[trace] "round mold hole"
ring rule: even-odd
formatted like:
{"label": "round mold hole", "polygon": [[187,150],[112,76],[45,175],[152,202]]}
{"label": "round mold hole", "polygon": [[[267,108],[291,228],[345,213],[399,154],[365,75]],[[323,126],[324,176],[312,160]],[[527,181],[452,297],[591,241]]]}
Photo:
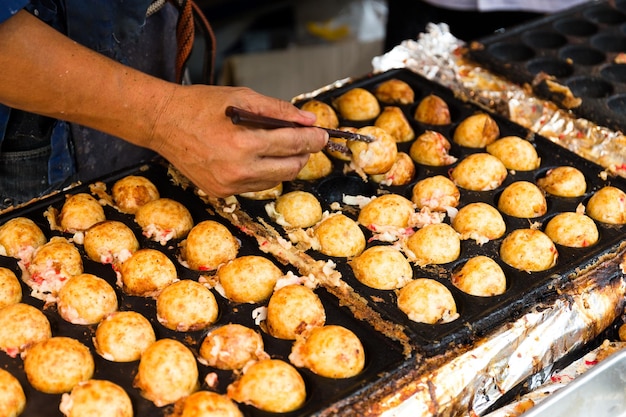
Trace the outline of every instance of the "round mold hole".
{"label": "round mold hole", "polygon": [[505,61],[525,61],[533,57],[534,53],[532,49],[520,43],[514,42],[501,42],[489,46],[488,51],[491,55],[500,60]]}
{"label": "round mold hole", "polygon": [[626,116],[626,94],[617,95],[610,97],[607,101],[607,106],[612,112],[621,116]]}
{"label": "round mold hole", "polygon": [[626,37],[622,36],[615,35],[607,33],[599,34],[592,37],[590,43],[593,47],[599,50],[607,52],[617,52],[626,51]]}
{"label": "round mold hole", "polygon": [[596,33],[598,29],[596,25],[586,20],[578,18],[564,18],[558,20],[554,22],[554,28],[560,33],[566,36],[570,36],[583,37],[590,36]]}
{"label": "round mold hole", "polygon": [[611,84],[599,78],[591,77],[577,77],[568,81],[567,85],[575,96],[585,98],[602,98],[607,97],[612,94],[613,88]]}
{"label": "round mold hole", "polygon": [[524,34],[522,38],[525,43],[532,48],[553,49],[559,48],[567,44],[567,39],[562,35],[558,33],[551,31],[531,31]]}
{"label": "round mold hole", "polygon": [[587,65],[589,66],[599,64],[605,60],[605,55],[601,51],[582,45],[571,45],[561,49],[560,54],[561,59],[570,60],[575,64],[580,65]]}
{"label": "round mold hole", "polygon": [[611,82],[616,83],[626,83],[626,64],[611,64],[606,66],[602,69],[600,73],[603,78]]}
{"label": "round mold hole", "polygon": [[588,9],[583,12],[584,17],[591,21],[595,23],[602,24],[613,25],[621,23],[626,21],[626,16],[612,7],[607,5],[597,5],[599,6],[592,7]]}
{"label": "round mold hole", "polygon": [[363,181],[360,177],[354,176],[338,176],[322,180],[316,188],[316,192],[327,204],[331,204],[335,202],[342,203],[344,195],[355,196],[370,196],[375,194],[375,187],[369,182]]}
{"label": "round mold hole", "polygon": [[545,58],[540,58],[529,61],[526,66],[528,71],[532,74],[536,75],[542,72],[559,78],[570,76],[573,72],[573,68],[572,65],[560,59],[544,57]]}

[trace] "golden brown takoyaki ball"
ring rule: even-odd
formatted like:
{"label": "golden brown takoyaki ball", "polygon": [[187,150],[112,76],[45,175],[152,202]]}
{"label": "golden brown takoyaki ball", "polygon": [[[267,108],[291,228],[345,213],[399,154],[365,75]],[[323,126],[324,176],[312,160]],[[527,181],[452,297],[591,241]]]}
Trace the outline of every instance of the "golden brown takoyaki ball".
{"label": "golden brown takoyaki ball", "polygon": [[332,104],[342,117],[348,120],[357,121],[363,121],[372,120],[378,116],[380,112],[380,106],[378,101],[374,95],[369,91],[363,88],[355,87],[337,97],[332,100]]}
{"label": "golden brown takoyaki ball", "polygon": [[71,391],[78,384],[88,380],[93,376],[95,367],[94,360],[88,347],[76,339],[63,336],[55,336],[35,343],[27,350],[24,360],[24,370],[28,380],[32,387],[41,392],[49,394],[59,394]]}
{"label": "golden brown takoyaki ball", "polygon": [[171,283],[161,291],[156,300],[156,311],[158,321],[165,327],[171,330],[184,332],[202,330],[215,323],[218,317],[219,310],[217,302],[214,295],[208,288],[196,281],[187,279]]}
{"label": "golden brown takoyaki ball", "polygon": [[0,369],[0,386],[3,388],[0,391],[0,415],[7,417],[16,417],[22,414],[26,405],[26,397],[21,384],[18,379],[9,372],[1,368]]}
{"label": "golden brown takoyaki ball", "polygon": [[365,249],[366,243],[364,234],[357,222],[343,214],[338,213],[328,217],[320,222],[314,229],[314,235],[317,239],[320,246],[319,251],[327,256],[340,257],[352,257],[358,255]]}
{"label": "golden brown takoyaki ball", "polygon": [[274,413],[283,413],[293,411],[302,407],[306,399],[307,392],[303,378],[293,366],[281,359],[266,359],[256,362],[248,367],[241,376],[227,387],[227,396],[236,402],[250,405],[261,410]]}
{"label": "golden brown takoyaki ball", "polygon": [[88,273],[84,273],[71,277],[63,287],[59,290],[57,305],[57,310],[60,316],[65,320],[74,324],[81,324],[85,325],[98,323],[108,315],[116,311],[118,307],[118,302],[116,293],[112,286],[105,280],[95,275]]}
{"label": "golden brown takoyaki ball", "polygon": [[146,349],[156,341],[155,332],[149,320],[140,313],[132,311],[119,311],[113,313],[100,322],[96,330],[94,340],[94,345],[97,353],[105,359],[114,362],[130,362],[138,360]]}
{"label": "golden brown takoyaki ball", "polygon": [[446,125],[451,123],[451,117],[448,104],[440,97],[433,94],[429,94],[422,99],[415,110],[414,117],[419,122],[431,125]]}
{"label": "golden brown takoyaki ball", "polygon": [[540,166],[541,159],[538,155],[536,150],[532,143],[517,136],[507,136],[501,138],[490,144],[486,148],[487,152],[501,160],[507,169],[518,171],[528,171],[536,169]]}
{"label": "golden brown takoyaki ball", "polygon": [[[421,266],[433,264],[442,264],[451,262],[457,259],[460,254],[460,239],[459,235],[451,226],[446,223],[437,223],[435,224],[429,224],[418,230],[408,238],[406,243],[408,248],[412,253],[415,258],[415,262]],[[409,255],[409,260],[413,257]]]}
{"label": "golden brown takoyaki ball", "polygon": [[139,249],[139,243],[133,231],[125,223],[115,220],[107,220],[91,226],[85,233],[84,242],[84,248],[86,253],[91,260],[105,264],[115,264],[122,262]]}
{"label": "golden brown takoyaki ball", "polygon": [[430,166],[445,166],[450,165],[457,161],[457,158],[449,154],[451,145],[447,138],[441,133],[432,130],[428,130],[418,136],[416,140],[412,143],[408,153],[414,161],[420,164]]}
{"label": "golden brown takoyaki ball", "polygon": [[183,204],[175,200],[168,198],[162,197],[146,203],[137,210],[135,214],[135,220],[142,229],[143,235],[164,245],[171,239],[179,239],[184,238],[194,225],[194,222],[190,212]]}
{"label": "golden brown takoyaki ball", "polygon": [[124,213],[133,214],[142,206],[147,203],[160,197],[160,193],[154,183],[145,177],[137,175],[128,175],[115,182],[112,188],[112,197],[119,210]]}
{"label": "golden brown takoyaki ball", "polygon": [[199,361],[209,366],[224,370],[238,370],[242,369],[249,363],[270,357],[265,351],[263,339],[260,333],[251,328],[235,323],[228,323],[210,331],[203,340],[199,350]]}
{"label": "golden brown takoyaki ball", "polygon": [[59,216],[59,221],[63,231],[73,233],[86,230],[93,225],[106,219],[103,207],[93,196],[87,193],[80,193],[72,195],[66,196],[66,199],[61,209]]}
{"label": "golden brown takoyaki ball", "polygon": [[[343,152],[342,149],[334,149],[331,145],[335,144],[342,145],[347,149],[347,139],[338,137],[330,136],[329,139],[329,146],[325,147],[325,152],[329,155],[338,160],[347,162],[351,161],[351,152]],[[358,128],[351,126],[340,126],[338,130],[356,133]]]}
{"label": "golden brown takoyaki ball", "polygon": [[490,240],[498,239],[504,235],[506,231],[506,225],[500,212],[494,207],[489,204],[482,202],[472,202],[460,208],[458,212],[452,220],[451,226],[459,233],[461,240],[472,239],[481,244],[485,243]]}
{"label": "golden brown takoyaki ball", "polygon": [[298,228],[307,228],[313,226],[322,219],[322,208],[320,203],[316,196],[310,192],[299,190],[295,190],[278,197],[275,204],[275,211],[281,215],[287,226]]}
{"label": "golden brown takoyaki ball", "polygon": [[382,82],[375,87],[374,94],[378,100],[384,103],[406,105],[414,102],[415,96],[413,89],[408,83],[399,79],[394,78]]}
{"label": "golden brown takoyaki ball", "polygon": [[397,144],[395,138],[384,130],[375,126],[366,126],[358,129],[357,133],[377,138],[374,141],[369,143],[361,141],[348,141],[347,145],[352,153],[351,160],[353,165],[358,169],[369,175],[381,174],[387,172],[394,164],[398,153]]}
{"label": "golden brown takoyaki ball", "polygon": [[407,153],[399,151],[397,154],[396,160],[389,171],[382,174],[376,174],[369,176],[373,181],[380,184],[390,186],[399,186],[408,184],[412,181],[416,174],[416,168],[411,158]]}
{"label": "golden brown takoyaki ball", "polygon": [[133,405],[127,392],[119,385],[111,381],[100,379],[93,379],[80,383],[73,388],[70,393],[64,394],[59,408],[62,413],[67,417],[83,417],[88,416],[111,417],[133,417]]}
{"label": "golden brown takoyaki ball", "polygon": [[46,315],[41,311],[35,307],[24,303],[16,303],[0,309],[0,350],[5,351],[10,357],[15,357],[37,342],[50,338],[52,336],[50,323]]}
{"label": "golden brown takoyaki ball", "polygon": [[415,132],[401,109],[395,106],[386,106],[376,120],[374,125],[383,129],[392,135],[398,143],[407,142],[413,140],[415,137]]}
{"label": "golden brown takoyaki ball", "polygon": [[326,315],[324,307],[318,295],[311,289],[305,286],[297,284],[291,284],[280,288],[273,293],[267,305],[267,313],[266,324],[268,333],[277,338],[289,340],[294,340],[298,336],[309,332],[312,328],[324,325],[326,320]]}
{"label": "golden brown takoyaki ball", "polygon": [[471,258],[459,269],[452,274],[450,279],[453,285],[468,294],[476,296],[486,297],[503,294],[506,290],[506,277],[502,269],[498,263],[487,256],[479,255]]}
{"label": "golden brown takoyaki ball", "polygon": [[43,232],[37,224],[32,220],[26,217],[16,217],[10,219],[0,226],[0,254],[18,259],[29,261],[34,250],[40,246],[46,243],[47,240]]}
{"label": "golden brown takoyaki ball", "polygon": [[278,198],[282,194],[283,190],[283,183],[281,182],[273,187],[263,190],[257,191],[245,192],[238,195],[242,197],[251,200],[272,200]]}
{"label": "golden brown takoyaki ball", "polygon": [[157,296],[164,288],[178,280],[176,268],[174,264],[167,255],[158,250],[150,248],[142,248],[135,252],[125,261],[120,265],[119,270],[121,281],[121,286],[124,293],[134,296],[153,297]]}
{"label": "golden brown takoyaki ball", "polygon": [[453,141],[462,146],[472,148],[484,148],[495,141],[500,135],[499,127],[496,121],[487,113],[476,113],[462,120],[456,128],[453,135]]}
{"label": "golden brown takoyaki ball", "polygon": [[243,414],[235,402],[225,395],[210,391],[197,391],[187,397],[185,397],[176,402],[174,412],[170,417],[243,417]]}
{"label": "golden brown takoyaki ball", "polygon": [[0,267],[0,309],[9,305],[19,303],[22,299],[22,290],[20,282],[15,273],[11,269],[4,267]]}
{"label": "golden brown takoyaki ball", "polygon": [[472,191],[489,191],[498,188],[506,178],[508,174],[507,170],[503,163],[497,158],[487,153],[475,153],[467,156],[460,161],[456,167],[454,167],[451,173],[451,177],[455,184],[460,187]]}
{"label": "golden brown takoyaki ball", "polygon": [[500,248],[500,256],[503,261],[509,265],[519,270],[530,272],[544,271],[555,266],[558,258],[558,252],[552,240],[542,231],[528,228],[515,230],[505,237]]}
{"label": "golden brown takoyaki ball", "polygon": [[355,278],[365,285],[375,289],[388,290],[399,288],[403,286],[413,278],[413,270],[411,265],[401,251],[392,246],[384,245],[376,245],[367,249],[358,256],[351,260],[349,264],[354,274]]}
{"label": "golden brown takoyaki ball", "polygon": [[181,245],[181,256],[190,269],[202,271],[212,271],[217,269],[220,265],[233,259],[237,256],[240,246],[239,242],[225,225],[213,220],[205,220],[195,225],[189,233],[186,239]]}
{"label": "golden brown takoyaki ball", "polygon": [[547,171],[544,177],[537,179],[537,185],[546,192],[552,195],[560,197],[578,197],[585,194],[587,187],[586,180],[584,174],[577,168],[569,166],[560,166]]}
{"label": "golden brown takoyaki ball", "polygon": [[573,212],[563,212],[558,214],[548,221],[544,231],[555,243],[569,247],[587,247],[595,244],[599,238],[599,233],[595,222],[585,214]]}
{"label": "golden brown takoyaki ball", "polygon": [[521,218],[534,218],[542,216],[547,213],[547,202],[544,193],[538,186],[531,182],[527,181],[516,181],[507,186],[502,192],[498,200],[498,209],[504,213],[511,216]]}
{"label": "golden brown takoyaki ball", "polygon": [[236,258],[220,266],[217,272],[217,276],[226,298],[232,301],[240,303],[259,303],[268,299],[272,293],[277,282],[283,275],[282,270],[269,259],[259,255],[245,255]]}
{"label": "golden brown takoyaki ball", "polygon": [[448,288],[434,279],[424,278],[419,278],[410,282],[398,291],[397,303],[400,310],[404,312],[410,320],[420,323],[432,324],[445,323],[453,321],[458,317],[456,302],[452,294]]}
{"label": "golden brown takoyaki ball", "polygon": [[617,187],[611,186],[605,186],[593,193],[588,202],[586,208],[586,212],[589,217],[603,223],[614,224],[626,224],[626,193]]}
{"label": "golden brown takoyaki ball", "polygon": [[311,181],[326,177],[332,172],[332,162],[323,151],[321,151],[310,154],[307,162],[304,167],[300,170],[296,176],[296,179],[306,181]]}
{"label": "golden brown takoyaki ball", "polygon": [[412,189],[412,195],[411,199],[418,209],[427,208],[434,211],[445,211],[450,207],[454,208],[458,206],[460,199],[460,191],[451,179],[441,175],[434,176],[425,178],[417,182]]}
{"label": "golden brown takoyaki ball", "polygon": [[315,126],[323,127],[325,128],[336,129],[339,125],[338,117],[334,109],[329,105],[319,100],[313,99],[308,101],[302,105],[301,109],[307,111],[314,113],[316,116]]}
{"label": "golden brown takoyaki ball", "polygon": [[357,335],[349,329],[340,325],[327,325],[315,328],[308,335],[296,339],[288,359],[294,366],[311,370],[315,374],[325,377],[335,379],[352,377],[357,375],[363,370],[365,363],[365,354],[363,345]]}
{"label": "golden brown takoyaki ball", "polygon": [[133,382],[134,387],[139,389],[143,397],[152,402],[158,407],[172,404],[196,391],[199,387],[199,374],[195,356],[189,348],[178,340],[168,338],[164,338],[156,341],[143,352],[138,366],[138,370]]}
{"label": "golden brown takoyaki ball", "polygon": [[357,220],[360,224],[373,231],[378,231],[387,226],[402,228],[411,227],[413,222],[413,217],[415,213],[415,208],[413,203],[409,199],[399,194],[392,193],[379,196],[370,200],[371,201],[361,208]]}

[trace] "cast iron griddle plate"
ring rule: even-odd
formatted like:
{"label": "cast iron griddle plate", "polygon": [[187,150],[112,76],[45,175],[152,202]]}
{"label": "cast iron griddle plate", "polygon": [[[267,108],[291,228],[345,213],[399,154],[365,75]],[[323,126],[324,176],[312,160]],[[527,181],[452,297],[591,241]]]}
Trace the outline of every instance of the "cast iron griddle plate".
{"label": "cast iron griddle plate", "polygon": [[[514,82],[531,84],[537,75],[541,73],[554,77],[554,81],[568,88],[574,95],[582,100],[582,104],[571,109],[577,115],[607,127],[622,131],[626,130],[626,66],[622,56],[626,51],[626,0],[615,1],[591,1],[582,5],[510,28],[496,34],[479,39],[470,49],[469,56],[480,64]],[[535,85],[536,94],[560,104],[564,102],[563,94],[549,89],[546,82]]]}

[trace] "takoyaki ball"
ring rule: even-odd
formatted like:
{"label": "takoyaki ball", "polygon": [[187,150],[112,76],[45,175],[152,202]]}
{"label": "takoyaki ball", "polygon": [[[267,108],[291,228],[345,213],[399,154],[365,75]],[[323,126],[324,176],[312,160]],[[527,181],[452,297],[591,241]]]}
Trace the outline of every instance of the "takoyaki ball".
{"label": "takoyaki ball", "polygon": [[16,417],[22,414],[26,405],[26,397],[22,386],[18,379],[9,372],[1,368],[0,369],[0,386],[3,388],[0,391],[0,415],[7,417]]}
{"label": "takoyaki ball", "polygon": [[364,234],[357,222],[343,214],[338,213],[328,217],[320,222],[314,229],[314,235],[320,245],[319,251],[325,255],[336,257],[351,257],[356,256],[362,252],[365,248],[366,242]]}
{"label": "takoyaki ball", "polygon": [[133,214],[143,205],[160,197],[160,193],[154,183],[145,177],[136,175],[128,175],[115,182],[112,188],[112,197],[117,207],[122,213]]}
{"label": "takoyaki ball", "polygon": [[394,193],[380,195],[372,199],[364,206],[360,210],[357,221],[365,227],[373,231],[381,231],[384,227],[389,226],[399,228],[411,227],[415,210],[414,204],[407,198]]}
{"label": "takoyaki ball", "polygon": [[79,417],[90,416],[111,417],[133,417],[133,406],[130,398],[127,392],[119,385],[111,381],[100,379],[93,379],[77,384],[70,392],[63,395],[59,409],[66,417]]}
{"label": "takoyaki ball", "polygon": [[398,143],[407,142],[413,140],[415,137],[415,133],[400,107],[393,106],[389,106],[384,108],[380,115],[376,118],[374,125],[383,129],[392,135]]}
{"label": "takoyaki ball", "polygon": [[498,209],[507,215],[519,218],[534,218],[542,216],[547,213],[547,202],[544,193],[538,186],[531,182],[527,181],[516,181],[507,186],[502,192],[498,200]]}
{"label": "takoyaki ball", "polygon": [[247,404],[263,411],[275,413],[284,413],[296,410],[302,407],[306,399],[306,388],[303,378],[291,364],[279,359],[266,359],[254,363],[246,369],[241,376],[227,387],[227,396],[238,403]]}
{"label": "takoyaki ball", "polygon": [[440,97],[431,93],[423,98],[418,105],[414,113],[415,120],[422,123],[432,125],[447,125],[451,123],[451,117],[448,104]]}
{"label": "takoyaki ball", "polygon": [[339,125],[339,121],[336,113],[334,109],[329,105],[319,100],[313,99],[306,102],[302,105],[301,109],[307,111],[314,113],[316,116],[315,126],[323,127],[325,128],[336,129]]}
{"label": "takoyaki ball", "polygon": [[275,208],[276,212],[281,215],[287,226],[298,228],[307,228],[313,226],[322,219],[322,208],[320,203],[316,196],[308,191],[296,190],[285,194],[276,199]]}
{"label": "takoyaki ball", "polygon": [[60,316],[65,320],[73,324],[80,324],[85,325],[98,323],[108,315],[116,311],[118,307],[118,302],[116,293],[112,286],[105,280],[95,275],[88,273],[83,273],[78,275],[71,277],[63,287],[59,290],[57,305],[57,310]]}
{"label": "takoyaki ball", "polygon": [[451,262],[457,259],[460,254],[460,239],[459,235],[451,226],[446,223],[438,223],[434,224],[429,224],[418,230],[407,239],[407,247],[413,253],[409,258],[415,257],[415,261],[418,265],[423,266],[433,264],[443,264]]}
{"label": "takoyaki ball", "polygon": [[371,180],[382,185],[393,186],[399,186],[409,184],[414,178],[416,174],[416,168],[411,158],[407,153],[398,151],[396,160],[389,171],[382,174],[370,175]]}
{"label": "takoyaki ball", "polygon": [[225,395],[210,391],[197,391],[192,394],[177,401],[175,405],[174,412],[170,417],[245,417],[236,403]]}
{"label": "takoyaki ball", "polygon": [[236,258],[220,266],[217,272],[217,277],[227,299],[239,303],[259,303],[268,299],[272,294],[277,281],[283,276],[282,270],[269,259],[259,255],[245,255]]}
{"label": "takoyaki ball", "polygon": [[15,273],[11,269],[4,267],[0,267],[0,309],[7,306],[18,303],[22,300],[22,290],[20,282]]}
{"label": "takoyaki ball", "polygon": [[277,198],[282,195],[283,189],[283,183],[281,182],[275,186],[264,190],[245,192],[238,195],[242,197],[251,200],[272,200]]}
{"label": "takoyaki ball", "polygon": [[366,249],[363,253],[351,260],[349,264],[354,274],[355,278],[365,285],[372,288],[383,290],[388,290],[400,288],[413,278],[413,270],[411,265],[401,251],[392,246],[384,245],[377,245]]}
{"label": "takoyaki ball", "polygon": [[528,228],[515,230],[505,237],[500,248],[500,256],[503,261],[509,265],[519,270],[530,272],[535,272],[547,270],[555,266],[558,258],[558,252],[552,240],[543,231]]}
{"label": "takoyaki ball", "polygon": [[185,279],[173,283],[162,290],[156,300],[156,306],[157,320],[165,327],[171,330],[184,332],[202,330],[215,323],[218,317],[219,310],[217,302],[214,295],[208,288],[196,281]]}
{"label": "takoyaki ball", "polygon": [[25,303],[16,303],[0,309],[0,350],[5,352],[11,357],[15,357],[36,343],[49,338],[52,336],[50,323],[46,315],[41,311],[35,307]]}
{"label": "takoyaki ball", "polygon": [[587,187],[586,180],[584,174],[577,168],[569,166],[560,166],[547,171],[545,177],[537,179],[537,185],[542,189],[549,194],[560,197],[578,197],[585,194]]}
{"label": "takoyaki ball", "polygon": [[563,212],[558,214],[548,221],[544,231],[554,242],[563,246],[581,248],[593,245],[599,240],[599,233],[595,222],[585,214],[573,212]]}
{"label": "takoyaki ball", "polygon": [[376,119],[380,112],[380,105],[374,94],[363,88],[355,87],[342,94],[338,97],[332,100],[332,104],[342,117],[348,120],[355,121],[364,121]]}
{"label": "takoyaki ball", "polygon": [[142,229],[143,235],[164,245],[170,240],[184,238],[192,227],[194,223],[190,212],[183,204],[175,200],[169,198],[161,197],[145,204],[136,211],[135,216],[135,220]]}
{"label": "takoyaki ball", "polygon": [[0,254],[22,260],[29,261],[34,250],[46,243],[47,240],[43,232],[37,224],[32,220],[26,217],[15,217],[5,222],[0,228]]}
{"label": "takoyaki ball", "polygon": [[494,207],[489,204],[482,202],[472,202],[460,208],[451,223],[452,227],[458,232],[462,240],[471,239],[475,240],[478,244],[483,244],[488,241],[497,239],[503,236],[506,231],[506,225],[500,212]]}
{"label": "takoyaki ball", "polygon": [[456,302],[451,292],[447,287],[435,280],[427,278],[419,278],[412,281],[399,290],[397,300],[398,308],[406,314],[410,320],[420,323],[433,324],[447,323],[455,320],[458,316]]}
{"label": "takoyaki ball", "polygon": [[506,178],[508,174],[507,170],[503,163],[497,158],[487,153],[475,153],[467,156],[459,162],[457,166],[452,169],[451,177],[455,184],[462,188],[473,191],[489,191],[498,188]]}
{"label": "takoyaki ball", "polygon": [[171,338],[164,338],[156,341],[143,352],[138,366],[138,370],[133,382],[133,386],[139,389],[142,396],[159,407],[174,403],[198,390],[199,386],[199,374],[195,356],[189,348],[179,341]]}
{"label": "takoyaki ball", "polygon": [[84,248],[87,255],[91,260],[105,264],[116,264],[123,261],[132,255],[135,251],[139,249],[139,243],[133,231],[125,223],[114,220],[107,220],[91,226],[85,233],[84,240]]}
{"label": "takoyaki ball", "polygon": [[248,364],[263,359],[269,358],[269,355],[265,352],[263,339],[260,333],[251,328],[235,323],[229,323],[214,329],[209,332],[203,340],[199,350],[199,361],[203,364],[223,370],[239,370],[244,368]]}
{"label": "takoyaki ball", "polygon": [[588,216],[600,222],[610,224],[626,224],[626,193],[617,187],[611,186],[606,186],[594,192],[587,203],[586,210]]}
{"label": "takoyaki ball", "polygon": [[534,146],[528,141],[516,136],[507,136],[498,139],[486,147],[487,152],[501,160],[507,169],[518,171],[530,171],[538,168],[541,161]]}
{"label": "takoyaki ball", "polygon": [[24,370],[28,380],[32,387],[41,392],[51,394],[59,394],[71,391],[76,385],[92,378],[95,367],[94,360],[88,347],[76,339],[63,336],[55,336],[36,343],[27,350],[24,359]]}
{"label": "takoyaki ball", "polygon": [[268,302],[267,309],[266,327],[269,334],[276,338],[288,340],[295,340],[297,336],[308,333],[312,328],[324,325],[326,320],[326,315],[324,307],[318,295],[311,289],[305,286],[297,284],[291,284],[280,288],[273,293]]}
{"label": "takoyaki ball", "polygon": [[503,294],[506,290],[506,277],[502,269],[498,263],[487,256],[480,255],[471,258],[458,270],[453,273],[450,278],[453,285],[468,294],[476,296],[487,297]]}
{"label": "takoyaki ball", "polygon": [[500,130],[498,125],[494,119],[487,113],[475,113],[461,121],[455,130],[453,136],[453,141],[462,146],[470,148],[484,148],[495,141],[500,135]]}
{"label": "takoyaki ball", "polygon": [[416,140],[412,143],[408,153],[416,163],[429,166],[447,166],[452,164],[457,161],[457,158],[449,154],[451,145],[447,138],[439,132],[428,130],[418,136]]}
{"label": "takoyaki ball", "polygon": [[63,231],[72,233],[84,231],[93,225],[106,219],[103,207],[93,196],[87,193],[80,193],[72,195],[66,196],[66,199],[61,209],[59,216],[59,222]]}
{"label": "takoyaki ball", "polygon": [[360,170],[369,175],[382,174],[388,171],[394,164],[398,153],[397,144],[395,138],[384,130],[375,126],[366,126],[358,129],[357,133],[377,138],[374,141],[369,143],[361,141],[347,141],[347,145],[352,153],[351,160],[355,167]]}
{"label": "takoyaki ball", "polygon": [[[351,161],[351,152],[344,152],[340,149],[335,149],[328,145],[325,149],[326,153],[336,159],[347,162]],[[347,139],[338,137],[330,136],[329,139],[330,145],[334,144],[341,145],[347,148]],[[340,126],[338,130],[356,133],[358,128],[351,126]]]}
{"label": "takoyaki ball", "polygon": [[240,247],[240,243],[233,235],[227,227],[217,221],[211,220],[205,220],[196,224],[189,233],[186,239],[181,244],[181,256],[183,260],[190,269],[200,271],[214,271],[222,264],[234,259],[237,255]]}
{"label": "takoyaki ball", "polygon": [[304,167],[300,170],[296,176],[296,179],[306,181],[311,181],[326,177],[332,172],[332,162],[322,150],[309,155],[309,158]]}
{"label": "takoyaki ball", "polygon": [[365,363],[365,352],[361,341],[355,333],[349,329],[340,325],[327,325],[315,328],[306,336],[296,339],[288,359],[294,366],[311,370],[315,374],[328,378],[338,379],[356,376],[363,370]]}
{"label": "takoyaki ball", "polygon": [[415,95],[413,89],[409,84],[402,80],[393,78],[382,82],[375,87],[374,94],[378,100],[384,103],[405,105],[413,103],[415,99]]}
{"label": "takoyaki ball", "polygon": [[169,285],[178,280],[176,268],[174,264],[167,255],[158,250],[150,248],[142,248],[133,253],[131,257],[124,261],[119,268],[121,287],[124,293],[132,296],[155,297],[164,289]]}
{"label": "takoyaki ball", "polygon": [[97,327],[93,341],[97,353],[106,360],[114,362],[130,362],[138,360],[146,349],[156,341],[155,333],[150,321],[141,314],[133,311],[119,311],[111,314],[101,321]]}
{"label": "takoyaki ball", "polygon": [[460,191],[451,179],[441,175],[434,176],[425,178],[419,181],[413,186],[411,199],[418,209],[427,208],[433,211],[445,211],[450,207],[454,208],[458,206],[460,199]]}

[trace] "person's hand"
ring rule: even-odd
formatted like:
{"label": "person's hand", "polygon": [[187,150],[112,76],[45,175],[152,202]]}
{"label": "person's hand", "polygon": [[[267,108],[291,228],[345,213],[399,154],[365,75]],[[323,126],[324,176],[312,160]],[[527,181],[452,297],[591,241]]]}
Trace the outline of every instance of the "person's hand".
{"label": "person's hand", "polygon": [[315,122],[315,114],[300,110],[291,103],[259,94],[247,88],[194,85],[177,87],[166,105],[159,113],[148,146],[162,155],[205,193],[215,197],[224,197],[244,192],[268,189],[283,181],[292,180],[306,163],[310,154],[322,150],[328,139],[328,134],[321,129],[305,128],[259,129],[244,126],[234,125],[224,111],[231,105],[263,115],[296,122],[309,126]]}

